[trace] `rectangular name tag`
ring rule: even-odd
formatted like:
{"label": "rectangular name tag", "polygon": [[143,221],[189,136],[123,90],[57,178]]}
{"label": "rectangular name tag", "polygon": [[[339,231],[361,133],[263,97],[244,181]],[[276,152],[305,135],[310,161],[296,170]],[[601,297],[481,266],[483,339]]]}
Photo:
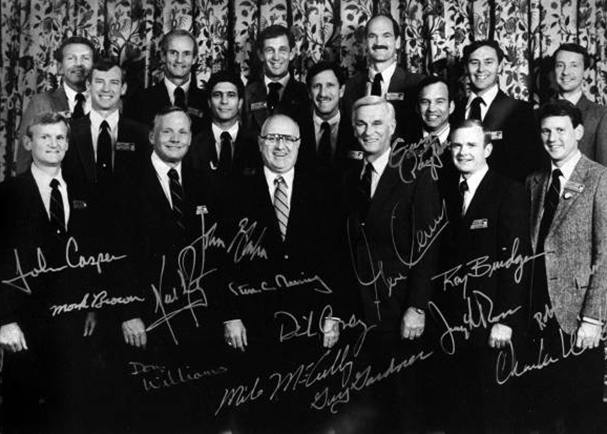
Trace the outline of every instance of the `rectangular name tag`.
{"label": "rectangular name tag", "polygon": [[136,147],[135,143],[129,142],[117,142],[115,147],[116,151],[135,151]]}
{"label": "rectangular name tag", "polygon": [[87,208],[87,204],[85,201],[79,200],[73,200],[72,204],[72,208],[75,210],[80,210],[85,209]]}
{"label": "rectangular name tag", "polygon": [[362,160],[363,158],[363,152],[361,151],[349,151],[347,155],[348,160],[349,159],[358,160]]}
{"label": "rectangular name tag", "polygon": [[475,221],[474,219],[470,227],[471,230],[479,229],[488,228],[488,219],[476,219]]}
{"label": "rectangular name tag", "polygon": [[250,107],[251,111],[256,111],[264,109],[268,108],[267,107],[267,103],[266,101],[262,101],[262,102],[251,103]]}
{"label": "rectangular name tag", "polygon": [[207,209],[206,205],[198,205],[196,208],[196,215],[201,215],[206,214],[208,213],[208,209]]}
{"label": "rectangular name tag", "polygon": [[196,117],[201,118],[203,117],[203,111],[194,107],[188,107],[188,113],[191,115]]}
{"label": "rectangular name tag", "polygon": [[575,192],[582,193],[585,187],[584,184],[579,183],[571,181],[569,181],[565,184],[564,189],[566,190],[570,190]]}
{"label": "rectangular name tag", "polygon": [[500,140],[503,138],[503,134],[502,131],[489,131],[489,133],[491,140]]}
{"label": "rectangular name tag", "polygon": [[402,92],[390,92],[386,93],[386,100],[389,101],[403,101],[404,99],[404,93]]}

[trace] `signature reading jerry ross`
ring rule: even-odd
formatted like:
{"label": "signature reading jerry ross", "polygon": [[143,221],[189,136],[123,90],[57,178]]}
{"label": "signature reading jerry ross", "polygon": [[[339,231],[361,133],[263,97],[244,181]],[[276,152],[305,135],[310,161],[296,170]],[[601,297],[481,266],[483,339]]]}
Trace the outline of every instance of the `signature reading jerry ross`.
{"label": "signature reading jerry ross", "polygon": [[245,217],[240,220],[236,234],[228,245],[227,250],[228,254],[232,255],[233,262],[236,264],[246,259],[253,260],[257,258],[264,259],[268,259],[267,251],[262,247],[262,243],[267,228],[265,227],[256,233],[257,226],[257,222],[249,222],[249,219]]}
{"label": "signature reading jerry ross", "polygon": [[65,248],[65,263],[58,266],[49,267],[44,252],[39,246],[36,250],[36,266],[30,270],[24,271],[21,264],[21,260],[18,250],[14,249],[16,276],[1,282],[8,285],[27,294],[31,294],[31,290],[29,278],[35,278],[43,274],[60,272],[67,269],[79,269],[92,268],[96,269],[97,273],[102,274],[104,265],[127,258],[127,255],[121,255],[115,256],[106,252],[102,252],[88,256],[79,254],[79,247],[75,237],[70,237]]}
{"label": "signature reading jerry ross", "polygon": [[524,268],[527,263],[545,254],[543,252],[538,254],[529,256],[519,254],[518,252],[520,241],[517,237],[513,242],[510,256],[504,260],[499,260],[491,262],[488,255],[478,257],[471,260],[464,264],[460,264],[453,268],[433,277],[432,280],[442,279],[443,283],[443,290],[445,291],[450,287],[457,287],[462,286],[464,291],[464,296],[467,296],[467,287],[469,278],[490,277],[496,272],[501,270],[514,268],[513,278],[516,283],[520,283],[524,273]]}
{"label": "signature reading jerry ross", "polygon": [[263,281],[258,285],[254,286],[248,283],[239,284],[235,282],[229,282],[229,289],[235,296],[245,296],[259,294],[266,292],[271,292],[275,291],[295,288],[312,285],[315,292],[326,294],[330,294],[333,292],[320,276],[316,275],[308,277],[302,276],[295,279],[291,279],[282,274],[277,274],[272,282]]}
{"label": "signature reading jerry ross", "polygon": [[439,139],[435,136],[428,136],[413,144],[405,144],[398,146],[399,143],[404,143],[403,138],[398,138],[393,145],[393,150],[388,164],[393,168],[400,168],[399,173],[401,181],[405,183],[411,183],[417,178],[417,174],[426,168],[429,168],[431,175],[434,180],[438,180],[438,169],[444,167],[440,158],[441,153],[439,150],[441,146]]}
{"label": "signature reading jerry ross", "polygon": [[504,319],[517,313],[523,307],[521,306],[507,310],[498,314],[494,314],[494,303],[488,296],[481,292],[474,290],[471,296],[466,298],[466,304],[467,308],[462,317],[462,323],[455,325],[450,325],[446,317],[438,306],[434,302],[430,301],[429,306],[430,313],[434,316],[445,329],[440,337],[439,342],[441,348],[446,354],[453,355],[456,349],[456,335],[461,334],[465,341],[469,339],[473,330],[480,328],[487,328],[493,324],[498,323]]}

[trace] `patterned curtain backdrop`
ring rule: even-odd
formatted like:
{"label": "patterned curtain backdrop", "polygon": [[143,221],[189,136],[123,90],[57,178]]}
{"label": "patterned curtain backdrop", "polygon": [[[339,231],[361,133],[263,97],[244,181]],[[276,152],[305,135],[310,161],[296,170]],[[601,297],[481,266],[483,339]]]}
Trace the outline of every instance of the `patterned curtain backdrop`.
{"label": "patterned curtain backdrop", "polygon": [[200,56],[196,71],[197,81],[206,80],[213,72],[223,68],[238,69],[245,80],[258,75],[261,69],[255,50],[254,41],[259,31],[268,25],[278,23],[289,26],[296,37],[298,54],[293,63],[293,73],[302,80],[312,64],[322,59],[338,60],[349,75],[365,67],[363,36],[365,22],[376,12],[387,12],[398,18],[403,28],[400,63],[411,71],[438,74],[459,85],[461,94],[466,90],[460,58],[464,46],[474,39],[495,38],[500,41],[508,57],[500,78],[502,87],[511,95],[538,103],[550,97],[555,90],[550,72],[549,57],[561,42],[578,42],[588,47],[594,63],[583,88],[591,100],[607,104],[607,0],[369,0],[42,0],[0,0],[0,66],[2,73],[0,100],[0,179],[11,175],[21,114],[32,94],[54,88],[60,79],[53,53],[64,37],[74,35],[86,36],[98,46],[103,53],[118,57],[128,71],[129,92],[160,80],[162,68],[158,44],[163,34],[173,27],[191,30],[198,40]]}

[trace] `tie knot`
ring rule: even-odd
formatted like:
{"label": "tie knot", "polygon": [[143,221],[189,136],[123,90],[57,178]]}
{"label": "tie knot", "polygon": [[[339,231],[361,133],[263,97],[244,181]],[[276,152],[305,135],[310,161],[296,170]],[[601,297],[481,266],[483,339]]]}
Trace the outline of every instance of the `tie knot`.
{"label": "tie knot", "polygon": [[480,106],[481,104],[484,105],[485,103],[483,98],[479,96],[478,96],[473,99],[472,104],[475,104]]}
{"label": "tie knot", "polygon": [[282,84],[277,82],[272,82],[268,84],[270,91],[279,91],[282,86]]}
{"label": "tie knot", "polygon": [[464,180],[460,182],[459,187],[460,194],[464,195],[466,191],[470,190],[466,180]]}
{"label": "tie knot", "polygon": [[179,175],[176,169],[172,168],[168,171],[168,175],[169,179],[179,182]]}
{"label": "tie knot", "polygon": [[75,101],[80,103],[84,103],[85,99],[85,97],[83,93],[77,93],[75,97]]}
{"label": "tie knot", "polygon": [[53,178],[50,183],[50,186],[53,190],[58,189],[59,185],[60,185],[59,181],[55,178]]}
{"label": "tie knot", "polygon": [[374,81],[378,82],[382,82],[383,80],[382,74],[380,73],[376,73],[374,77]]}
{"label": "tie knot", "polygon": [[559,180],[560,177],[563,176],[562,171],[559,169],[555,169],[552,173],[552,177],[553,181],[555,181]]}
{"label": "tie knot", "polygon": [[105,120],[103,120],[100,126],[101,130],[108,131],[110,128],[109,123]]}
{"label": "tie knot", "polygon": [[225,131],[220,134],[220,139],[223,141],[231,141],[232,139],[232,138],[229,132]]}
{"label": "tie knot", "polygon": [[328,122],[324,121],[321,125],[321,131],[325,132],[326,131],[330,132],[330,124]]}
{"label": "tie knot", "polygon": [[281,176],[279,176],[275,178],[274,183],[277,186],[281,185],[285,185],[286,187],[286,183],[283,177]]}

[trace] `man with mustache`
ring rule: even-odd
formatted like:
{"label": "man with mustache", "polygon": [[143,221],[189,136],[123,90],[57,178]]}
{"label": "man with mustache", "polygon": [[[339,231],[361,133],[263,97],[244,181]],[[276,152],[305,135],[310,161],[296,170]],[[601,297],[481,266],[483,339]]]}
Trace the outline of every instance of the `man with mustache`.
{"label": "man with mustache", "polygon": [[368,69],[355,75],[347,81],[343,99],[344,113],[349,120],[352,115],[352,108],[356,100],[364,96],[371,95],[381,96],[393,104],[396,112],[397,129],[395,135],[402,136],[408,127],[406,123],[415,118],[414,111],[414,96],[415,86],[423,79],[422,75],[406,71],[401,67],[397,65],[398,53],[401,47],[400,28],[397,21],[390,15],[379,14],[373,17],[367,22],[365,29]]}
{"label": "man with mustache", "polygon": [[91,105],[90,97],[86,84],[87,79],[96,56],[96,50],[94,46],[88,39],[78,36],[73,36],[64,40],[56,51],[54,56],[59,65],[58,73],[62,75],[62,83],[57,89],[34,95],[27,106],[22,116],[19,132],[20,145],[17,149],[16,164],[16,171],[19,175],[29,169],[31,162],[31,154],[24,149],[23,142],[27,129],[35,115],[46,112],[60,112],[68,118],[80,118],[90,111]]}

